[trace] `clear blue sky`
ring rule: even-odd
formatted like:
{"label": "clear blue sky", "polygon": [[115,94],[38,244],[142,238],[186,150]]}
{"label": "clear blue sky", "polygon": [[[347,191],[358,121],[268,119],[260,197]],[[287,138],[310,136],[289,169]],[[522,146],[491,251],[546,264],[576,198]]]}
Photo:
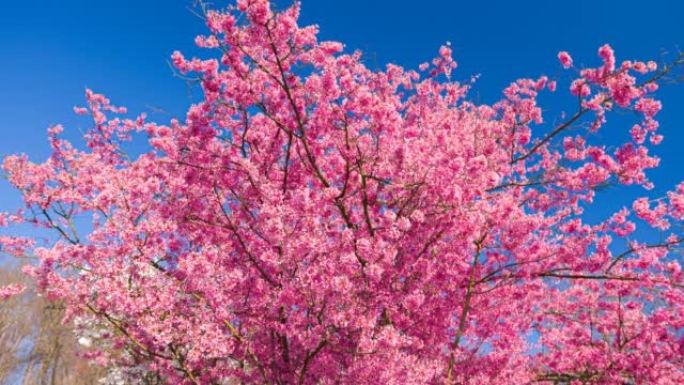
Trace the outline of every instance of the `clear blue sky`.
{"label": "clear blue sky", "polygon": [[[578,64],[597,65],[596,51],[599,45],[608,42],[615,48],[619,59],[657,59],[663,50],[672,52],[684,47],[683,2],[655,0],[647,1],[562,1],[350,0],[303,0],[303,22],[320,24],[322,39],[343,41],[349,49],[363,49],[369,67],[379,67],[391,61],[411,68],[434,56],[438,47],[447,40],[453,43],[455,59],[460,63],[455,78],[467,79],[474,74],[482,74],[474,95],[484,101],[494,101],[507,83],[519,77],[563,74],[555,58],[558,50],[569,50]],[[193,36],[204,31],[201,21],[190,12],[193,0],[130,0],[108,1],[64,0],[35,0],[31,1],[4,1],[0,18],[0,86],[0,156],[21,151],[40,161],[47,156],[46,127],[55,123],[65,123],[67,136],[74,137],[87,121],[73,116],[72,106],[82,104],[85,86],[106,94],[116,103],[127,106],[132,113],[158,108],[170,114],[150,114],[154,120],[166,120],[171,116],[182,116],[189,102],[185,84],[173,76],[166,62],[173,50],[178,49],[188,54],[207,53],[193,48]],[[660,95],[665,105],[660,117],[665,142],[656,150],[663,160],[661,169],[650,174],[657,187],[656,193],[667,190],[684,177],[684,84],[664,87]],[[18,195],[0,180],[0,211],[18,205]],[[604,132],[605,137],[628,130],[617,119]],[[616,200],[609,193],[607,201],[614,206]],[[557,101],[551,100],[550,109],[557,108]],[[221,6],[229,3],[216,0],[215,4]]]}

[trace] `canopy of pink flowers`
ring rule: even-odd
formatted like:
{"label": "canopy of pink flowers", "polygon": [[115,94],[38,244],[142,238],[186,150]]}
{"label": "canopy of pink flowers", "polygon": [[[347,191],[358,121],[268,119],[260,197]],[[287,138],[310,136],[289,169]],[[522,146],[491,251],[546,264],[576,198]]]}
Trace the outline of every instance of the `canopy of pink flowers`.
{"label": "canopy of pink flowers", "polygon": [[[205,11],[208,34],[195,40],[216,58],[204,60],[173,53],[172,63],[181,74],[196,78],[205,93],[202,101],[190,107],[185,118],[158,125],[141,116],[129,119],[104,96],[87,90],[87,106],[75,110],[93,119],[82,149],[61,138],[61,125],[49,129],[52,157],[37,164],[20,155],[6,157],[3,165],[10,182],[21,191],[26,207],[17,213],[0,215],[0,227],[25,222],[56,231],[60,240],[46,247],[29,237],[0,236],[3,253],[37,256],[41,263],[27,269],[45,295],[65,302],[70,317],[89,317],[112,332],[100,334],[87,355],[103,364],[141,367],[161,375],[168,384],[527,384],[531,383],[684,384],[684,346],[680,337],[684,322],[684,276],[671,251],[683,240],[675,230],[684,218],[684,184],[664,197],[644,197],[603,220],[587,223],[585,216],[601,186],[651,185],[645,172],[659,164],[649,148],[661,142],[656,116],[662,105],[653,96],[665,71],[652,62],[618,61],[608,44],[600,48],[597,68],[576,69],[567,51],[557,57],[572,79],[519,79],[506,88],[500,101],[490,105],[468,100],[469,84],[452,80],[456,66],[450,45],[415,72],[390,63],[384,71],[367,69],[359,52],[345,52],[341,43],[317,40],[317,26],[298,26],[299,4],[275,13],[265,0],[242,0],[224,11]],[[577,101],[566,118],[545,117],[536,97],[557,90],[570,92]],[[612,145],[598,144],[597,136],[615,109],[632,111],[633,126],[601,131]],[[148,151],[134,159],[124,153],[122,143],[147,139]],[[662,241],[649,243],[637,236],[645,227],[663,231]],[[92,227],[75,226],[75,218],[91,218]],[[20,290],[12,287],[0,291],[3,298]]]}

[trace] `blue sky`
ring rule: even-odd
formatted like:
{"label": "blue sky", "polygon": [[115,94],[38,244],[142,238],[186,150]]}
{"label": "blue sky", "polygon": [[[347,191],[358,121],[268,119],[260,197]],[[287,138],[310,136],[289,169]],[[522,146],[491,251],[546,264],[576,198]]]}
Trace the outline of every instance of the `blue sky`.
{"label": "blue sky", "polygon": [[[546,75],[568,80],[555,59],[559,49],[572,52],[576,64],[597,65],[596,49],[606,41],[615,48],[619,59],[658,59],[663,51],[676,52],[684,43],[684,28],[680,27],[684,3],[679,1],[558,1],[350,0],[303,0],[302,24],[320,24],[322,39],[343,41],[349,49],[362,49],[369,67],[380,67],[389,61],[412,68],[433,57],[441,44],[451,40],[459,67],[453,76],[464,80],[475,74],[482,74],[471,96],[488,103],[499,97],[504,86],[518,77]],[[116,103],[127,106],[132,113],[161,109],[167,113],[149,113],[154,120],[166,121],[172,116],[182,116],[190,101],[184,81],[172,76],[167,61],[174,49],[190,54],[208,54],[193,47],[193,37],[204,30],[201,21],[189,11],[194,0],[130,0],[108,1],[63,0],[5,1],[0,17],[0,85],[0,156],[23,151],[38,161],[49,155],[45,128],[54,123],[65,123],[68,137],[75,137],[88,121],[73,115],[72,106],[82,104],[85,86],[106,94]],[[660,118],[665,143],[656,149],[663,160],[661,169],[649,174],[656,184],[656,194],[669,189],[683,177],[684,153],[681,148],[684,143],[684,84],[664,87],[659,94],[665,106]],[[0,210],[13,208],[19,203],[18,195],[0,180]],[[613,135],[624,135],[629,126],[622,126],[618,117],[602,133],[608,140]],[[560,95],[548,99],[549,121],[560,107]],[[611,208],[625,203],[608,192],[601,208]],[[215,1],[218,7],[229,3],[224,1]]]}

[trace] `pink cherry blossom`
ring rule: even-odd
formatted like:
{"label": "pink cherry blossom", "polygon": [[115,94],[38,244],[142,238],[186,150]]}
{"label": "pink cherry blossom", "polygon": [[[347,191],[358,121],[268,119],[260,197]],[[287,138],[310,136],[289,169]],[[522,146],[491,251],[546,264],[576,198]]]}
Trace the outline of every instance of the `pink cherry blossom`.
{"label": "pink cherry blossom", "polygon": [[21,293],[25,290],[25,287],[21,285],[17,284],[11,284],[11,285],[0,287],[0,300],[5,300],[13,296],[17,295]]}
{"label": "pink cherry blossom", "polygon": [[573,62],[572,58],[568,52],[566,51],[562,51],[558,53],[558,58],[562,66],[566,69],[570,68],[573,64]]}

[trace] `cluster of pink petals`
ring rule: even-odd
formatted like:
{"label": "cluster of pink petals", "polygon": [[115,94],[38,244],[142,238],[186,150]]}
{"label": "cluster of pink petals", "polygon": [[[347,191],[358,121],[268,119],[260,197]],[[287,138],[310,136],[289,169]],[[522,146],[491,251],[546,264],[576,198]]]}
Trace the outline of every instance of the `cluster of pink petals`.
{"label": "cluster of pink petals", "polygon": [[647,198],[639,198],[634,202],[632,207],[637,217],[647,222],[652,226],[664,230],[669,229],[669,223],[665,217],[667,214],[667,208],[666,203],[660,202],[652,209]]}
{"label": "cluster of pink petals", "polygon": [[569,53],[566,51],[562,51],[558,53],[558,58],[562,66],[566,69],[570,68],[573,64],[573,60]]}
{"label": "cluster of pink petals", "polygon": [[17,295],[21,293],[25,290],[25,287],[21,285],[17,284],[12,284],[2,287],[0,287],[0,300],[5,300],[13,296]]}

